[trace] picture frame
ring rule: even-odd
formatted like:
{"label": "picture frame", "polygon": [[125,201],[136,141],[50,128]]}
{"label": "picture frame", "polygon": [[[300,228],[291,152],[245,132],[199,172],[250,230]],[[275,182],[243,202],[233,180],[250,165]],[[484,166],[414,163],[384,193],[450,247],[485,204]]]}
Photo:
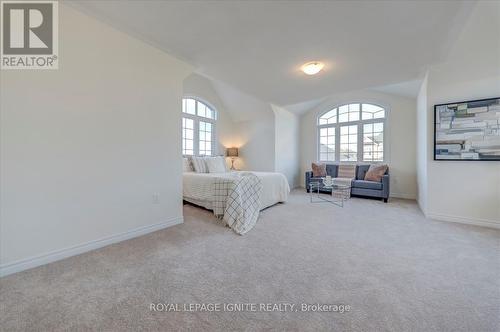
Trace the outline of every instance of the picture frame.
{"label": "picture frame", "polygon": [[433,156],[435,161],[500,161],[500,97],[439,104],[434,105],[434,131]]}

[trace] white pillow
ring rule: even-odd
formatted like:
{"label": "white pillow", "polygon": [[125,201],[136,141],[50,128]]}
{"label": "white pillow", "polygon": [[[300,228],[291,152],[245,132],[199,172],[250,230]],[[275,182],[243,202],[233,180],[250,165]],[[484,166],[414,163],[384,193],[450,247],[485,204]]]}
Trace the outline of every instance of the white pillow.
{"label": "white pillow", "polygon": [[197,157],[193,156],[191,159],[192,165],[194,169],[195,172],[200,173],[208,173],[208,169],[205,160],[207,158],[201,157]]}
{"label": "white pillow", "polygon": [[216,156],[218,157],[209,157],[205,159],[206,164],[208,168],[209,173],[223,173],[227,171],[225,162],[224,157],[220,156]]}
{"label": "white pillow", "polygon": [[191,160],[188,158],[183,158],[183,172],[193,172],[193,169],[191,164]]}

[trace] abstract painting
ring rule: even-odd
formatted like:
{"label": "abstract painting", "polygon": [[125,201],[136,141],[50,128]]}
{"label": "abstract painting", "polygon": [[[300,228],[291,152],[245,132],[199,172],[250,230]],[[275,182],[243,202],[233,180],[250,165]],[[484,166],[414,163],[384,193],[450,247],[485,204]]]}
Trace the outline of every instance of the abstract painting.
{"label": "abstract painting", "polygon": [[434,160],[469,160],[480,161],[493,160],[500,161],[500,98],[477,100],[454,103],[435,105],[434,108],[435,117],[434,148]]}

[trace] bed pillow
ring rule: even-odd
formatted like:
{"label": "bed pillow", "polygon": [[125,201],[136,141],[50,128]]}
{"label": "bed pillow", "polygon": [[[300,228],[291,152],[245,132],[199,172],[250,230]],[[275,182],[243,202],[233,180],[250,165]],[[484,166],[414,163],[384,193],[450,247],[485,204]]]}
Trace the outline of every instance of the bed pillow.
{"label": "bed pillow", "polygon": [[185,158],[187,157],[183,158],[183,172],[193,172],[193,168],[192,167],[190,158]]}
{"label": "bed pillow", "polygon": [[194,169],[195,172],[200,173],[208,173],[208,169],[206,164],[205,157],[199,157],[193,156],[191,159],[192,165]]}
{"label": "bed pillow", "polygon": [[324,177],[327,175],[326,168],[326,164],[322,163],[312,163],[312,167],[313,177]]}
{"label": "bed pillow", "polygon": [[227,171],[225,161],[223,157],[222,156],[218,156],[216,157],[209,157],[205,159],[205,160],[208,170],[209,173],[223,173]]}
{"label": "bed pillow", "polygon": [[373,181],[380,182],[382,178],[386,172],[388,168],[388,165],[384,164],[371,164],[369,168],[365,175],[364,181]]}

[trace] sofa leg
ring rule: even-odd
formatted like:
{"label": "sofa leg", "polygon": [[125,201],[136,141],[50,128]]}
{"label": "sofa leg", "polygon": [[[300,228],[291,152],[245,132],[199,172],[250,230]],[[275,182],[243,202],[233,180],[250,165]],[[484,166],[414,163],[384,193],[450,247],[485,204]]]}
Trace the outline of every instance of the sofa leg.
{"label": "sofa leg", "polygon": [[388,198],[385,198],[383,199],[385,204],[386,203],[388,202]]}

